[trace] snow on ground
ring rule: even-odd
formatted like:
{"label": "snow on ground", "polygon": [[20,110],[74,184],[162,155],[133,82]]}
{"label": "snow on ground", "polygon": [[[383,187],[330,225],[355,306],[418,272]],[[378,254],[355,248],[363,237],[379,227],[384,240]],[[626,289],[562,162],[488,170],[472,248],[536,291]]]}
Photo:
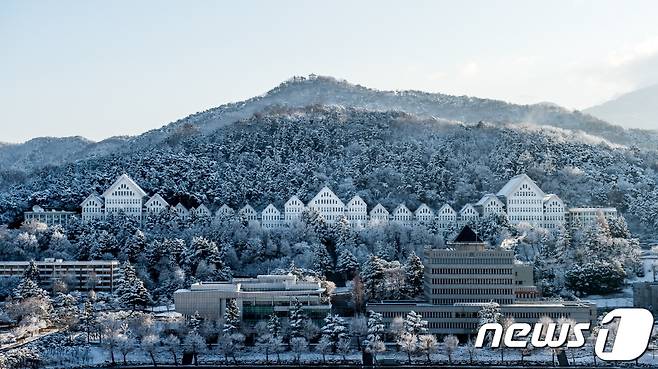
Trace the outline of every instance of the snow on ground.
{"label": "snow on ground", "polygon": [[[78,347],[67,350],[54,350],[46,353],[47,359],[47,368],[69,368],[111,365],[109,350],[95,346]],[[501,353],[499,349],[477,349],[473,356],[473,363],[480,364],[492,365],[501,363]],[[570,363],[573,359],[579,365],[594,365],[591,346],[566,352]],[[259,352],[253,347],[249,347],[237,356],[238,363],[245,364],[266,364],[265,355]],[[552,352],[547,349],[536,349],[531,351],[530,355],[523,358],[525,362],[530,363],[551,365],[553,361]],[[377,355],[377,361],[394,362],[404,364],[408,362],[407,353],[391,350]],[[224,364],[227,359],[212,347],[207,353],[199,355],[199,364]],[[127,355],[127,363],[132,364],[143,364],[152,365],[150,357],[145,352],[138,350]],[[454,363],[471,363],[467,348],[461,345],[453,355],[452,359]],[[301,363],[322,363],[322,355],[314,352],[308,352],[301,355]],[[504,362],[521,362],[520,350],[504,349]],[[658,366],[658,360],[652,350],[639,359],[639,364]],[[161,364],[173,364],[173,359],[170,353],[161,350],[156,356],[156,363]],[[436,353],[431,355],[431,362],[436,363],[448,363],[448,356],[441,349]],[[361,353],[356,350],[346,356],[347,362],[361,363]],[[295,363],[295,355],[290,352],[285,352],[280,355],[281,363]],[[343,363],[343,357],[338,354],[325,356],[328,363]],[[425,355],[412,355],[412,363],[419,364],[428,363]],[[115,352],[115,359],[118,364],[123,364],[123,357],[119,352]],[[277,363],[276,355],[270,355],[270,363]],[[183,356],[178,352],[178,360]],[[233,358],[229,358],[229,362],[233,364]],[[602,360],[598,359],[596,363],[600,364]]]}
{"label": "snow on ground", "polygon": [[658,273],[658,256],[652,254],[642,255],[642,259],[644,271],[644,276],[635,278],[628,281],[628,284],[621,292],[607,295],[592,295],[585,298],[582,300],[590,301],[596,304],[598,308],[607,310],[622,307],[633,307],[633,297],[632,284],[639,282],[654,282],[654,277],[653,273],[654,267]]}

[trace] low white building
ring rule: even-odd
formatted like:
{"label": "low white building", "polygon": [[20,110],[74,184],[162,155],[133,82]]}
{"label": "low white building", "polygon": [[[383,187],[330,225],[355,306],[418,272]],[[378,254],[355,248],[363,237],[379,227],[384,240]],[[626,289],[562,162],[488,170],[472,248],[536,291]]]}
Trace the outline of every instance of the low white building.
{"label": "low white building", "polygon": [[587,226],[594,224],[599,216],[603,216],[606,220],[610,220],[618,217],[617,209],[613,208],[587,207],[580,207],[576,208],[569,208],[568,211],[569,222],[572,227],[576,227]]}
{"label": "low white building", "polygon": [[69,211],[58,210],[54,210],[46,211],[41,207],[37,205],[33,206],[31,211],[24,212],[24,222],[38,222],[43,223],[49,226],[58,225],[66,226],[76,217],[75,212]]}
{"label": "low white building", "polygon": [[193,284],[189,289],[182,289],[174,292],[174,301],[176,311],[186,316],[190,316],[196,313],[207,319],[219,321],[223,318],[227,300],[235,300],[239,308],[241,319],[246,328],[252,328],[259,321],[268,320],[273,313],[284,320],[288,317],[290,307],[298,302],[302,304],[304,311],[309,318],[317,323],[321,322],[331,310],[331,305],[325,301],[323,295],[325,290],[319,282],[299,280],[295,275],[260,275],[255,278],[235,278],[229,282],[202,282]]}

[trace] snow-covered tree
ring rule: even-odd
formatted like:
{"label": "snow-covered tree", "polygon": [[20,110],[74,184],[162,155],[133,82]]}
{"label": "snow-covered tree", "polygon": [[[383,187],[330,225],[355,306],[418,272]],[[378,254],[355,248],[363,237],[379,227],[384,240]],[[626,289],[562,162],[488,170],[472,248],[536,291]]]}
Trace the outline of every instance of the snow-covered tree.
{"label": "snow-covered tree", "polygon": [[385,351],[385,345],[383,339],[385,332],[383,321],[383,317],[381,313],[370,311],[368,321],[368,334],[364,343],[365,351],[372,354],[375,361],[378,353]]}
{"label": "snow-covered tree", "polygon": [[438,348],[438,344],[437,340],[435,336],[431,334],[424,334],[419,336],[418,337],[418,348],[419,352],[425,355],[428,363],[431,363],[431,355],[436,352],[437,352]]}
{"label": "snow-covered tree", "polygon": [[195,367],[198,364],[198,356],[203,353],[206,352],[207,348],[205,339],[194,330],[192,330],[185,338],[183,342],[183,346],[184,352],[191,354],[193,358]]}
{"label": "snow-covered tree", "polygon": [[347,325],[343,319],[337,315],[328,314],[324,319],[324,325],[322,328],[322,337],[329,343],[331,352],[335,353],[336,351],[339,340],[348,338],[348,330]]}
{"label": "snow-covered tree", "polygon": [[345,279],[348,280],[354,277],[354,275],[359,269],[359,265],[357,260],[355,256],[349,250],[345,249],[341,249],[338,255],[336,266],[336,271],[342,274]]}
{"label": "snow-covered tree", "polygon": [[374,255],[370,255],[368,259],[362,267],[361,276],[364,284],[365,294],[368,300],[377,300],[382,294],[384,289],[383,285],[385,276],[385,262],[380,258]]}
{"label": "snow-covered tree", "polygon": [[418,336],[426,334],[428,330],[427,331],[428,322],[422,319],[422,316],[414,311],[410,311],[406,316],[404,322],[404,328],[405,332],[410,333],[416,336]]}
{"label": "snow-covered tree", "polygon": [[291,339],[297,337],[304,337],[304,327],[307,317],[299,300],[295,299],[289,311],[288,326],[289,324],[289,332]]}
{"label": "snow-covered tree", "polygon": [[315,348],[316,352],[320,353],[322,356],[323,364],[326,364],[326,355],[329,353],[333,352],[333,347],[335,347],[334,343],[332,342],[330,337],[328,336],[323,335],[318,342]]}
{"label": "snow-covered tree", "polygon": [[229,357],[232,357],[235,364],[237,364],[237,355],[244,349],[245,336],[240,333],[225,333],[219,338],[217,347],[222,355],[223,353],[227,365],[229,362]]}
{"label": "snow-covered tree", "polygon": [[148,353],[152,361],[154,367],[158,366],[157,365],[155,357],[161,342],[159,336],[155,334],[149,334],[141,339],[141,347],[144,352]]}
{"label": "snow-covered tree", "polygon": [[407,354],[408,360],[408,364],[412,365],[411,364],[411,358],[418,348],[418,337],[412,333],[404,332],[397,338],[396,342],[398,346],[401,351]]}
{"label": "snow-covered tree", "polygon": [[149,292],[140,278],[136,274],[134,267],[127,260],[122,266],[121,270],[122,272],[121,278],[117,282],[117,286],[114,292],[121,304],[128,307],[135,309],[139,307],[143,308],[147,306],[151,303],[151,297]]}
{"label": "snow-covered tree", "polygon": [[445,352],[448,357],[450,365],[451,363],[452,365],[452,356],[457,348],[459,344],[459,340],[456,336],[452,335],[448,335],[443,338],[443,345]]}
{"label": "snow-covered tree", "polygon": [[239,308],[235,299],[226,299],[226,305],[225,310],[223,318],[223,328],[222,330],[224,334],[228,334],[230,335],[239,331],[240,325],[240,313]]}
{"label": "snow-covered tree", "polygon": [[414,298],[419,296],[423,293],[424,275],[424,266],[420,258],[412,251],[408,258],[404,268],[406,280],[407,292],[408,296]]}
{"label": "snow-covered tree", "polygon": [[270,334],[275,337],[279,337],[281,334],[281,330],[282,326],[279,317],[275,314],[274,313],[270,315],[270,316],[267,323],[267,329]]}
{"label": "snow-covered tree", "polygon": [[173,359],[174,365],[178,366],[178,356],[177,354],[181,347],[181,342],[179,338],[172,334],[170,334],[162,340],[162,344],[167,352],[171,353]]}
{"label": "snow-covered tree", "polygon": [[301,363],[301,355],[308,350],[308,342],[305,338],[301,337],[293,337],[290,341],[290,346],[293,353],[295,357],[295,362],[297,363]]}
{"label": "snow-covered tree", "polygon": [[362,342],[363,338],[367,335],[368,331],[368,319],[362,315],[358,315],[351,319],[350,326],[350,335],[355,338],[357,345],[358,350],[360,351],[362,347]]}

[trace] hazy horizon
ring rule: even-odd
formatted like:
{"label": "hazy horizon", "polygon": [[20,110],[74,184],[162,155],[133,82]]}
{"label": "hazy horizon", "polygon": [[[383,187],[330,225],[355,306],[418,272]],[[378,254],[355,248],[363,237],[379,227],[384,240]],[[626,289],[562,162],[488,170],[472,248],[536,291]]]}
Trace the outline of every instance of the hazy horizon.
{"label": "hazy horizon", "polygon": [[78,1],[29,3],[20,0],[0,3],[0,47],[8,51],[0,62],[0,142],[16,143],[43,136],[80,136],[97,141],[113,136],[136,135],[205,109],[259,95],[295,75],[322,74],[380,90],[414,90],[497,99],[520,104],[552,102],[570,109],[585,109],[639,88],[658,83],[658,32],[654,21],[658,3],[642,0],[621,6],[616,2],[561,1],[543,4],[514,1],[493,4],[485,1],[451,2],[410,2],[404,8],[393,2],[335,2],[324,4],[297,1],[232,3],[182,3],[163,1],[92,3]]}

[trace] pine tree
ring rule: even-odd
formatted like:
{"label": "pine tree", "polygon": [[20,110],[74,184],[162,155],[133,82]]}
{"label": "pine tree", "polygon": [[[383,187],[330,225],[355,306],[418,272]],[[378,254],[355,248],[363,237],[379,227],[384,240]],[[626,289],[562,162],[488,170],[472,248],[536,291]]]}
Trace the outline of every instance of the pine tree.
{"label": "pine tree", "polygon": [[330,273],[333,269],[333,263],[329,254],[325,246],[321,244],[315,244],[313,247],[312,269],[318,274],[322,276],[326,276],[329,271]]}
{"label": "pine tree", "polygon": [[84,304],[80,317],[80,324],[87,336],[87,342],[90,343],[91,333],[96,325],[97,321],[96,317],[96,313],[92,303],[90,299],[87,299]]}
{"label": "pine tree", "polygon": [[277,315],[273,313],[274,314],[271,314],[267,323],[267,327],[268,331],[271,335],[275,337],[279,337],[281,333],[281,324],[280,320]]}
{"label": "pine tree", "polygon": [[34,260],[30,260],[28,267],[25,270],[23,274],[23,278],[32,280],[34,282],[38,285],[40,285],[41,280],[38,268]]}
{"label": "pine tree", "polygon": [[404,322],[404,330],[408,333],[418,337],[418,336],[426,334],[428,332],[427,328],[428,322],[423,320],[422,321],[422,316],[414,311],[410,311],[406,316]]}
{"label": "pine tree", "polygon": [[230,335],[239,331],[240,325],[240,313],[239,308],[235,299],[227,299],[223,320],[223,332]]}
{"label": "pine tree", "polygon": [[151,301],[151,297],[143,282],[137,276],[134,268],[127,260],[122,267],[122,276],[117,282],[117,287],[114,292],[121,304],[136,310],[137,307],[145,307],[149,305]]}
{"label": "pine tree", "polygon": [[[501,315],[500,307],[498,303],[492,301],[482,306],[481,310],[478,312],[479,326],[481,328],[484,324],[493,323],[501,323],[503,318],[502,313]],[[491,339],[491,333],[488,333],[487,341]]]}
{"label": "pine tree", "polygon": [[420,258],[412,251],[407,260],[405,267],[404,266],[406,280],[407,294],[409,297],[413,298],[417,297],[423,293],[424,279],[424,266]]}
{"label": "pine tree", "polygon": [[189,317],[188,324],[189,327],[191,331],[198,331],[200,327],[202,322],[202,318],[197,310],[195,313]]}
{"label": "pine tree", "polygon": [[371,255],[363,266],[361,274],[367,299],[372,301],[381,297],[383,288],[384,276],[385,268],[384,261],[380,258],[374,255]]}
{"label": "pine tree", "polygon": [[334,354],[336,351],[338,342],[342,339],[347,339],[348,335],[348,330],[347,325],[343,319],[337,315],[328,314],[324,320],[325,324],[322,328],[322,336],[331,346],[331,350]]}
{"label": "pine tree", "polygon": [[349,250],[345,249],[341,249],[338,258],[336,265],[336,269],[339,273],[343,274],[346,280],[348,280],[352,278],[358,270],[359,266],[358,262],[356,258]]}
{"label": "pine tree", "polygon": [[122,253],[127,260],[131,262],[135,262],[138,256],[142,254],[147,248],[147,243],[146,238],[144,234],[141,230],[137,229],[134,234],[128,237],[122,249]]}
{"label": "pine tree", "polygon": [[295,299],[289,311],[289,315],[288,322],[290,330],[290,338],[299,337],[304,337],[304,327],[307,317],[303,310],[302,305],[297,298]]}
{"label": "pine tree", "polygon": [[365,351],[371,353],[376,361],[376,357],[377,353],[385,351],[385,345],[383,339],[385,332],[383,321],[383,317],[381,313],[377,313],[373,311],[370,311],[368,321],[368,333],[365,341],[364,342],[364,347]]}

